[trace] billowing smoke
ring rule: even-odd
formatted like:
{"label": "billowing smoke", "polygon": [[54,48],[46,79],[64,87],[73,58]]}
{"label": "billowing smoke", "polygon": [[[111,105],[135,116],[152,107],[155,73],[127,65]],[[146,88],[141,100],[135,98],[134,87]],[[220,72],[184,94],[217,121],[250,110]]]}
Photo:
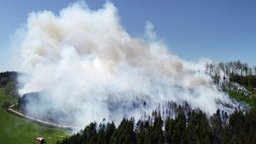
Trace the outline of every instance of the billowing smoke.
{"label": "billowing smoke", "polygon": [[161,102],[168,101],[172,101],[181,104],[185,101],[189,103],[194,108],[199,108],[210,114],[214,113],[219,108],[223,107],[217,102],[230,103],[230,100],[212,83],[212,79],[204,73],[203,67],[204,63],[197,64],[184,61],[177,56],[170,53],[167,46],[161,41],[153,31],[154,26],[150,22],[146,22],[144,39],[130,36],[120,22],[115,6],[110,3],[106,3],[103,8],[96,11],[90,9],[83,3],[76,3],[64,9],[57,15],[49,11],[38,12],[30,14],[27,21],[24,37],[21,44],[22,50],[22,70],[26,73],[18,79],[22,86],[20,89],[20,95],[31,92],[40,92],[40,99],[35,99],[28,103],[26,113],[43,117],[51,116],[54,121],[72,124],[82,128],[91,121],[102,122],[103,118],[109,121],[119,122],[123,118],[128,118],[133,117],[137,119],[141,118],[143,114],[150,114]]}

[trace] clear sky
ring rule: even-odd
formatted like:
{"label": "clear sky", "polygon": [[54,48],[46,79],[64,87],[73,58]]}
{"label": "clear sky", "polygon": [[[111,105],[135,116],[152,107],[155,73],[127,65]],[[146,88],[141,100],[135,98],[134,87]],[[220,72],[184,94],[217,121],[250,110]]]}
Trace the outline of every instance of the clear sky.
{"label": "clear sky", "polygon": [[[199,57],[205,57],[213,60],[226,62],[229,61],[240,60],[247,63],[252,66],[256,66],[256,1],[254,0],[156,0],[128,0],[124,1],[120,0],[110,0],[117,8],[122,24],[130,35],[135,36],[142,36],[144,32],[145,21],[149,21],[153,23],[155,27],[155,30],[159,37],[165,40],[169,47],[171,52],[186,60],[196,61]],[[22,24],[26,23],[27,17],[30,12],[35,11],[50,10],[57,14],[63,8],[76,1],[74,0],[18,0],[1,0],[0,9],[0,17],[1,21],[0,26],[0,70],[4,69],[8,54],[7,53],[12,35]],[[91,9],[95,10],[102,7],[106,0],[85,0]]]}

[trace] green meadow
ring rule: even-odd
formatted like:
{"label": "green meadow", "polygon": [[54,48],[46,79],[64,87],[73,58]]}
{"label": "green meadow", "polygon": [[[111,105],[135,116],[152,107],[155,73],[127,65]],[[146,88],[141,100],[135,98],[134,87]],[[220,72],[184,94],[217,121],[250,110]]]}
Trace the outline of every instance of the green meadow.
{"label": "green meadow", "polygon": [[7,95],[4,93],[4,89],[0,88],[0,106],[1,104],[0,111],[0,144],[31,144],[35,143],[36,144],[36,137],[43,137],[45,140],[47,144],[54,144],[59,140],[61,140],[66,137],[68,132],[64,130],[54,128],[50,128],[38,125],[25,120],[10,113],[6,111],[2,105],[6,102],[8,102],[11,104],[16,103],[18,99],[11,96]]}

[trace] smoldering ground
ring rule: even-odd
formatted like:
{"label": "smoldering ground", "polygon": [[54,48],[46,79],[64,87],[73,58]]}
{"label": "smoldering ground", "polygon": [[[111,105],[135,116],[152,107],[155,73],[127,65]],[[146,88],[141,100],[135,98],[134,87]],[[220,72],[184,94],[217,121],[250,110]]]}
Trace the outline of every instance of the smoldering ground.
{"label": "smoldering ground", "polygon": [[91,10],[85,3],[79,2],[62,9],[58,15],[50,11],[33,12],[29,15],[26,25],[21,28],[24,36],[20,44],[22,58],[20,66],[25,75],[20,76],[19,80],[21,87],[19,91],[21,95],[31,92],[43,91],[40,95],[40,99],[31,100],[27,105],[26,110],[28,114],[37,115],[41,117],[46,117],[50,115],[57,122],[67,122],[82,128],[87,124],[92,121],[100,122],[104,119],[118,123],[123,118],[133,117],[137,119],[141,118],[143,114],[150,114],[162,101],[172,101],[180,104],[186,101],[194,108],[199,108],[210,114],[214,113],[218,108],[222,109],[224,107],[216,101],[227,103],[231,103],[227,96],[223,93],[212,83],[212,79],[204,73],[203,62],[197,63],[188,62],[171,53],[166,45],[157,36],[153,30],[154,26],[150,22],[146,22],[145,31],[145,38],[140,38],[129,35],[121,24],[116,7],[112,3],[108,2],[99,10]]}

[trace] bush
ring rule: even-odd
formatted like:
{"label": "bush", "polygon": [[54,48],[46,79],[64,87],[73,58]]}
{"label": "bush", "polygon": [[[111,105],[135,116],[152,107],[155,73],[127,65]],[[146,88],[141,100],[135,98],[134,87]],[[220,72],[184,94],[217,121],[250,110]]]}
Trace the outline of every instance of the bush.
{"label": "bush", "polygon": [[10,103],[6,101],[6,103],[5,101],[2,105],[2,107],[7,109],[8,108],[12,105]]}

